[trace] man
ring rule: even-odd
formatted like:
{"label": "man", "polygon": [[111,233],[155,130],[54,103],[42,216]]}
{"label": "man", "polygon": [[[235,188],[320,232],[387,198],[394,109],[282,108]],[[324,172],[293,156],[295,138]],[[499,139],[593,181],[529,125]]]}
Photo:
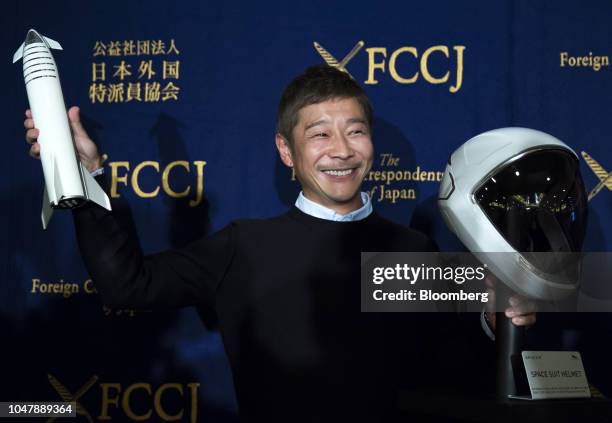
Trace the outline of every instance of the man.
{"label": "man", "polygon": [[[278,111],[276,143],[282,162],[293,169],[303,189],[293,208],[283,215],[265,220],[235,221],[221,231],[178,250],[144,257],[128,220],[117,211],[110,212],[90,204],[73,212],[81,254],[105,304],[117,307],[155,308],[196,305],[214,307],[233,373],[241,418],[254,421],[347,421],[379,421],[394,416],[399,386],[419,387],[430,380],[435,386],[443,380],[432,378],[434,369],[462,367],[435,357],[446,354],[439,344],[457,335],[456,322],[446,316],[372,314],[360,313],[360,251],[432,251],[435,247],[426,236],[389,221],[372,212],[371,200],[359,189],[373,162],[371,105],[362,89],[345,73],[327,66],[316,66],[296,78],[283,93]],[[77,108],[70,108],[69,116],[80,158],[90,172],[98,173],[101,165],[97,149],[80,124]],[[27,111],[26,136],[35,157],[39,152],[36,129]],[[517,325],[533,323],[533,316],[515,307]]]}

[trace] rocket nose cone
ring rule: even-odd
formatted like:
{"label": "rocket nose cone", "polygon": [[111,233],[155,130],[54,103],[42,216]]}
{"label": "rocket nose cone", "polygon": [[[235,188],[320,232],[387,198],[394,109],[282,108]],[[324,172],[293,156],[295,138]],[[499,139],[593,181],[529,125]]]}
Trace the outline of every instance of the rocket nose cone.
{"label": "rocket nose cone", "polygon": [[30,29],[27,34],[25,42],[25,46],[26,45],[34,43],[39,43],[43,42],[42,38],[41,37],[35,30],[31,29]]}

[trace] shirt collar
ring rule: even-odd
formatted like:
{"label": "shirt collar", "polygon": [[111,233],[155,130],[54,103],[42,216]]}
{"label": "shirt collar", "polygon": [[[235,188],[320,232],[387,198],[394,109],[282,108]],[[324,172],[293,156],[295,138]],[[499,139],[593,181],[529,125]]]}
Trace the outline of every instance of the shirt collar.
{"label": "shirt collar", "polygon": [[323,206],[310,200],[303,195],[301,191],[294,205],[301,211],[311,216],[322,219],[341,222],[359,221],[369,216],[373,210],[370,198],[367,193],[361,192],[362,207],[347,214],[342,215],[329,208]]}

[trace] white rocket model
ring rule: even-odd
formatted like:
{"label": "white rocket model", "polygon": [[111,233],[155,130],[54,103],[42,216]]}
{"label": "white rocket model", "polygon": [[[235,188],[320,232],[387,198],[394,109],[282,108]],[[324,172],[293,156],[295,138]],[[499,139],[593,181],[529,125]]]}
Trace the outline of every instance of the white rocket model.
{"label": "white rocket model", "polygon": [[39,133],[38,142],[40,146],[40,155],[45,182],[41,217],[43,229],[46,229],[53,213],[53,208],[66,209],[76,208],[88,201],[92,201],[110,211],[110,202],[106,194],[84,167],[78,158],[68,120],[56,64],[51,53],[50,48],[63,50],[59,43],[41,35],[35,29],[30,29],[23,44],[18,48],[13,57],[13,64],[23,58],[23,73],[32,116]]}

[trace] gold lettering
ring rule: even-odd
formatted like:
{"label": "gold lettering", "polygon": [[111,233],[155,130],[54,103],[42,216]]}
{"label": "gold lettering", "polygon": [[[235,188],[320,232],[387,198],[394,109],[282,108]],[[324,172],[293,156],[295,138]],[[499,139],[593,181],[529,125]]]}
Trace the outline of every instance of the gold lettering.
{"label": "gold lettering", "polygon": [[411,175],[411,179],[414,181],[420,181],[419,177],[420,171],[421,173],[420,166],[417,166],[415,171],[413,171]]}
{"label": "gold lettering", "polygon": [[78,294],[80,289],[79,285],[75,283],[67,283],[62,279],[58,282],[47,282],[43,283],[40,279],[36,278],[32,278],[32,287],[30,292],[34,294],[36,293],[47,294],[62,294],[63,298],[68,298],[74,294]]}
{"label": "gold lettering", "polygon": [[[156,161],[144,161],[136,165],[130,176],[130,163],[126,161],[109,162],[111,170],[111,187],[110,191],[111,197],[115,198],[120,197],[118,188],[119,184],[126,185],[131,184],[132,188],[137,195],[142,198],[152,198],[157,196],[160,191],[160,185],[158,185],[150,192],[145,192],[142,188],[139,181],[140,173],[147,167],[153,167],[159,174],[160,170],[160,164]],[[191,192],[191,186],[187,185],[182,191],[177,191],[171,186],[170,179],[171,172],[177,167],[181,167],[191,174],[190,162],[182,160],[170,162],[163,170],[161,176],[161,187],[166,194],[172,198],[183,198],[188,196]],[[197,176],[195,194],[194,198],[189,201],[190,207],[197,207],[203,200],[203,186],[204,168],[208,162],[204,161],[193,161]],[[119,168],[124,168],[126,172],[120,172]]]}
{"label": "gold lettering", "polygon": [[127,173],[121,176],[118,176],[118,168],[122,167],[129,171],[130,167],[129,162],[125,161],[120,161],[116,162],[110,162],[109,165],[111,169],[111,197],[116,198],[120,197],[117,188],[118,183],[120,182],[127,186],[128,183],[127,178]]}
{"label": "gold lettering", "polygon": [[92,63],[92,82],[101,81],[105,81],[106,79],[105,66],[106,65],[103,61],[102,63]]}
{"label": "gold lettering", "polygon": [[597,72],[603,67],[609,67],[609,56],[601,56],[595,55],[591,52],[584,56],[569,56],[568,52],[560,52],[560,67],[565,67],[567,66],[571,68],[578,67],[590,67],[593,71]]}
{"label": "gold lettering", "polygon": [[135,167],[131,177],[131,183],[134,190],[137,195],[142,198],[151,198],[157,196],[159,192],[160,187],[158,185],[154,191],[147,193],[142,190],[139,185],[138,181],[138,177],[141,170],[145,167],[153,167],[159,174],[159,163],[154,161],[143,161]]}
{"label": "gold lettering", "polygon": [[429,48],[424,52],[421,58],[420,65],[421,71],[425,80],[432,84],[439,84],[447,82],[449,77],[450,71],[447,71],[442,77],[438,78],[433,77],[429,71],[428,67],[428,63],[429,57],[433,52],[438,51],[442,52],[447,59],[449,56],[449,52],[447,46],[441,45],[437,45]]}
{"label": "gold lettering", "polygon": [[377,190],[378,188],[377,186],[373,186],[371,190],[368,193],[368,194],[371,200],[372,199],[374,198],[374,194]]}
{"label": "gold lettering", "polygon": [[32,281],[32,286],[31,293],[35,293],[36,291],[40,289],[40,279],[37,279],[33,278]]}
{"label": "gold lettering", "polygon": [[457,68],[456,73],[457,77],[455,86],[451,86],[449,90],[451,93],[455,93],[459,91],[462,85],[463,73],[463,56],[466,46],[454,46],[453,48],[457,53]]}
{"label": "gold lettering", "polygon": [[417,71],[411,78],[404,78],[399,75],[396,69],[396,65],[395,64],[398,56],[405,52],[411,53],[416,59],[418,57],[418,53],[415,47],[403,47],[394,51],[390,58],[389,65],[389,70],[391,75],[393,79],[399,83],[404,84],[410,84],[416,82],[419,75]]}
{"label": "gold lettering", "polygon": [[88,294],[93,294],[97,293],[97,291],[94,286],[93,281],[90,279],[89,279],[84,282],[84,291]]}
{"label": "gold lettering", "polygon": [[[102,394],[101,415],[97,418],[100,420],[112,420],[108,413],[109,405],[113,405],[118,408],[119,404],[119,394],[121,390],[120,384],[116,383],[99,383],[102,390]],[[117,396],[113,398],[109,397],[109,392],[111,388],[117,390]]]}
{"label": "gold lettering", "polygon": [[123,396],[122,401],[122,407],[127,417],[133,420],[138,421],[142,421],[149,420],[152,414],[152,410],[151,409],[143,415],[136,415],[130,406],[130,397],[133,391],[137,389],[144,389],[149,395],[152,393],[150,384],[142,383],[136,383],[129,386],[126,390]]}
{"label": "gold lettering", "polygon": [[161,397],[164,391],[168,389],[175,389],[179,391],[182,397],[183,395],[183,388],[181,384],[175,383],[166,383],[158,388],[154,396],[154,406],[157,413],[163,421],[176,421],[182,419],[184,412],[184,408],[178,413],[174,415],[170,415],[166,413],[162,406],[161,401]]}
{"label": "gold lettering", "polygon": [[198,396],[197,392],[198,388],[201,385],[198,383],[191,383],[186,386],[190,389],[191,393],[191,423],[195,423],[199,420],[197,418],[198,416]]}
{"label": "gold lettering", "polygon": [[413,189],[401,188],[403,189],[386,189],[384,185],[380,185],[380,194],[378,198],[378,202],[382,202],[384,200],[390,201],[393,205],[399,200],[412,200],[416,199],[416,191]]}
{"label": "gold lettering", "polygon": [[195,200],[189,200],[189,207],[195,207],[199,205],[202,201],[203,197],[203,176],[204,166],[208,163],[205,161],[193,161],[196,168],[197,174],[196,196]]}
{"label": "gold lettering", "polygon": [[382,54],[385,59],[386,57],[386,48],[382,47],[375,47],[371,48],[367,48],[366,50],[368,54],[368,78],[365,82],[365,84],[378,84],[378,81],[374,79],[374,69],[381,69],[384,74],[385,70],[385,61],[379,62],[378,63],[374,61],[374,57],[376,53]]}
{"label": "gold lettering", "polygon": [[189,194],[191,187],[187,186],[184,191],[178,193],[172,190],[169,184],[169,175],[171,171],[174,167],[179,166],[184,167],[188,173],[190,172],[189,163],[186,161],[176,161],[172,162],[166,166],[162,174],[162,186],[165,193],[169,196],[173,198],[180,198],[185,197]]}

